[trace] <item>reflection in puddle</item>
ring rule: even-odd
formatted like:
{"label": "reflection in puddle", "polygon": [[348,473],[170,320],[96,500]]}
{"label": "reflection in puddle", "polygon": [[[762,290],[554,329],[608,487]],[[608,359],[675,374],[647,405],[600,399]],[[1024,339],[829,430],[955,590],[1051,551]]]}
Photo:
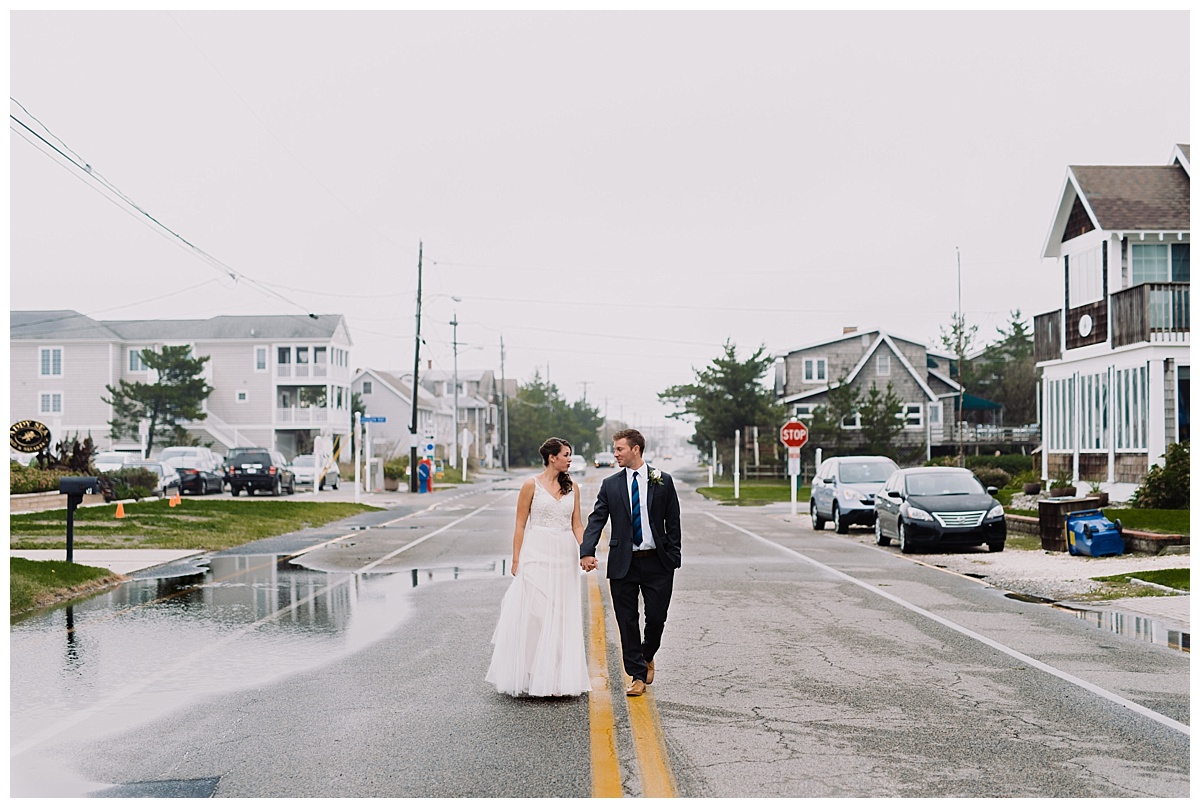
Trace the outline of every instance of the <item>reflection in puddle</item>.
{"label": "reflection in puddle", "polygon": [[10,755],[23,758],[20,768],[32,771],[44,743],[67,739],[84,742],[126,730],[215,694],[260,686],[274,679],[322,666],[382,639],[404,620],[411,586],[404,575],[331,574],[299,568],[277,556],[229,556],[212,556],[208,570],[192,577],[133,580],[88,600],[29,616],[10,626]]}
{"label": "reflection in puddle", "polygon": [[411,570],[411,585],[414,589],[417,585],[471,578],[503,577],[508,574],[507,558],[503,558],[481,566],[452,566],[448,567]]}
{"label": "reflection in puddle", "polygon": [[1105,629],[1119,635],[1136,639],[1190,653],[1190,631],[1170,629],[1152,618],[1113,611],[1100,611],[1080,609],[1059,604],[1053,607],[1067,612],[1099,628]]}

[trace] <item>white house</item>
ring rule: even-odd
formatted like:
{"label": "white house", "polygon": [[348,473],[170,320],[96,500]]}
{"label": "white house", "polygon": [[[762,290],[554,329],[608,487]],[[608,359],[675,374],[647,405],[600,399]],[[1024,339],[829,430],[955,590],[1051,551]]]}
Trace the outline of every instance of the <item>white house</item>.
{"label": "white house", "polygon": [[1034,317],[1035,356],[1043,378],[1039,394],[1044,440],[1042,477],[1098,482],[1117,500],[1128,497],[1172,442],[1190,439],[1190,176],[1189,145],[1174,146],[1168,164],[1147,166],[1070,166],[1067,172],[1043,251],[1044,257],[1058,259],[1062,308]]}
{"label": "white house", "polygon": [[10,313],[10,414],[13,420],[32,419],[48,424],[54,436],[91,435],[99,446],[108,446],[112,408],[105,402],[107,385],[115,386],[119,380],[149,382],[155,375],[140,361],[141,350],[188,344],[194,356],[210,356],[203,374],[214,390],[205,403],[206,418],[186,425],[188,431],[223,452],[235,446],[260,445],[280,450],[289,457],[310,450],[316,435],[348,436],[350,424],[351,339],[342,315],[296,316],[220,316],[204,320],[156,320],[98,321],[74,311],[15,311]]}
{"label": "white house", "polygon": [[[372,423],[370,427],[372,455],[385,459],[408,456],[410,451],[410,438],[412,422],[412,398],[411,373],[406,381],[389,372],[372,369],[359,369],[355,374],[351,385],[353,393],[358,393],[365,408],[365,415],[386,418],[383,422]],[[440,430],[449,435],[450,411],[443,413],[440,399],[423,389],[419,389],[417,405],[418,427],[418,440],[431,435],[437,444]]]}

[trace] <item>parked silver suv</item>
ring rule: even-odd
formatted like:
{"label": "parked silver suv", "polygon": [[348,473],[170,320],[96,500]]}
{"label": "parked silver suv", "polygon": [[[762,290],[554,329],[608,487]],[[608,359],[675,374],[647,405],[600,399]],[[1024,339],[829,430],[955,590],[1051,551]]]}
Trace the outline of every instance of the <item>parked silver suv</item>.
{"label": "parked silver suv", "polygon": [[825,460],[818,469],[811,486],[810,513],[814,530],[822,530],[827,520],[832,522],[837,533],[846,534],[851,523],[872,526],[875,522],[875,495],[898,466],[892,459],[882,456],[848,456]]}

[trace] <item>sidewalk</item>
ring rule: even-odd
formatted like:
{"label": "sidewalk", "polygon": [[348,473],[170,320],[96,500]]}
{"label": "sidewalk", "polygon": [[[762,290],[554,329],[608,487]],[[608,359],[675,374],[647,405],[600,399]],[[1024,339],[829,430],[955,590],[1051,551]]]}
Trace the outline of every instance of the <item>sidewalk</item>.
{"label": "sidewalk", "polygon": [[[83,549],[74,551],[73,560],[75,564],[104,568],[123,575],[168,563],[189,557],[199,555],[201,551],[191,550],[145,550],[133,549],[95,550]],[[66,549],[31,550],[10,550],[10,556],[40,561],[66,561]]]}

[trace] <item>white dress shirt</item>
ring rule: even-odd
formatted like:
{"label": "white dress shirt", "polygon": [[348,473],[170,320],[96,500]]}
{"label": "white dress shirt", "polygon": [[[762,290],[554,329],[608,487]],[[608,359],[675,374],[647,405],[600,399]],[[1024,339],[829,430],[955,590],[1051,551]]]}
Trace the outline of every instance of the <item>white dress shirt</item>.
{"label": "white dress shirt", "polygon": [[633,498],[633,471],[637,472],[637,482],[639,491],[640,509],[642,528],[642,544],[633,546],[635,550],[648,550],[656,547],[650,525],[648,504],[647,497],[649,485],[647,478],[649,469],[648,465],[644,463],[637,469],[626,467],[626,481],[631,509]]}

